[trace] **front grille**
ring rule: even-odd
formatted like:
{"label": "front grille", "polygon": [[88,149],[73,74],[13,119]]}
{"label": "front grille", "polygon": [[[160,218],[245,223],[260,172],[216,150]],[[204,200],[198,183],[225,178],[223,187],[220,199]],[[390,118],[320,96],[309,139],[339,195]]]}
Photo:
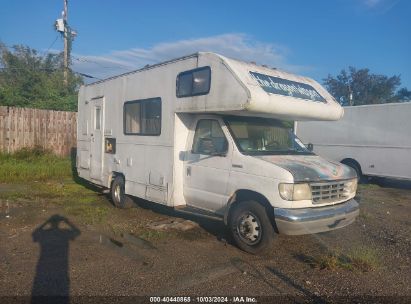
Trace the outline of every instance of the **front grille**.
{"label": "front grille", "polygon": [[338,202],[348,198],[349,192],[346,186],[346,181],[337,181],[335,182],[314,183],[310,184],[312,194],[312,198],[313,204],[321,204],[325,203]]}

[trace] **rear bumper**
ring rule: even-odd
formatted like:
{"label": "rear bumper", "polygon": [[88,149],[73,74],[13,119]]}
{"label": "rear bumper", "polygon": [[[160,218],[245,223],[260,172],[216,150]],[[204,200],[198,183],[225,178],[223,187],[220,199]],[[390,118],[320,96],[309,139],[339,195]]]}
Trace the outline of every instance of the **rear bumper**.
{"label": "rear bumper", "polygon": [[294,235],[311,234],[333,230],[344,227],[352,223],[359,214],[359,204],[353,199],[349,200],[349,201],[335,205],[322,207],[304,208],[296,209],[274,208],[274,212],[275,220],[279,233],[289,235]]}

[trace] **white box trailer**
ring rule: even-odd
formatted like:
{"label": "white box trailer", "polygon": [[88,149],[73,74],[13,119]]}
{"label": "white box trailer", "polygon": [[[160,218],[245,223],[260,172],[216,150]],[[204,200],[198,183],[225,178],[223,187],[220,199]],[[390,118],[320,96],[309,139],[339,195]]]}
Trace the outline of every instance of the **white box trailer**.
{"label": "white box trailer", "polygon": [[359,176],[375,176],[411,180],[411,103],[390,103],[386,104],[345,107],[345,115],[340,121],[325,124],[321,122],[298,122],[297,133],[304,143],[312,143],[317,154],[350,166],[356,170]]}
{"label": "white box trailer", "polygon": [[239,247],[249,252],[257,252],[268,246],[275,232],[289,234],[315,233],[343,227],[353,222],[358,213],[358,205],[353,199],[356,189],[356,173],[344,165],[326,161],[308,151],[295,136],[292,125],[294,120],[337,120],[343,115],[343,109],[318,83],[310,79],[273,69],[231,59],[212,53],[197,53],[81,87],[78,105],[78,125],[77,168],[79,176],[93,183],[111,189],[113,203],[119,207],[125,207],[129,201],[128,196],[134,196],[192,213],[221,219],[229,226]]}

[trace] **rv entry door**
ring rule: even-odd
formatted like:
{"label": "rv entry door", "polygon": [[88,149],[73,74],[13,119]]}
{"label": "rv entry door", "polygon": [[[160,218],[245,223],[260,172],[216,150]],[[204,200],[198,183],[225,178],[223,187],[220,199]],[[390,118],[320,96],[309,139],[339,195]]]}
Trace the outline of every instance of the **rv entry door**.
{"label": "rv entry door", "polygon": [[90,165],[91,163],[90,172],[90,178],[97,180],[102,180],[102,164],[103,142],[103,132],[104,126],[103,105],[104,105],[103,101],[104,97],[100,98],[92,99],[90,103],[91,103],[91,121],[90,144]]}

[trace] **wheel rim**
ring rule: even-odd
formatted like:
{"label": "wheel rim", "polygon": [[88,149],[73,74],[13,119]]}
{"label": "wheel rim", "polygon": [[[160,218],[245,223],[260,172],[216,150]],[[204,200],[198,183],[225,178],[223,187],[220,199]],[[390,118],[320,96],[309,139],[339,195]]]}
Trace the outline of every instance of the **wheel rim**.
{"label": "wheel rim", "polygon": [[121,201],[121,189],[120,185],[116,185],[114,189],[114,197],[116,201],[116,202],[120,203]]}
{"label": "wheel rim", "polygon": [[238,234],[242,240],[243,241],[247,244],[250,245],[254,245],[258,243],[261,239],[262,232],[261,225],[259,218],[252,213],[250,212],[245,212],[240,218],[238,222],[237,228]]}

